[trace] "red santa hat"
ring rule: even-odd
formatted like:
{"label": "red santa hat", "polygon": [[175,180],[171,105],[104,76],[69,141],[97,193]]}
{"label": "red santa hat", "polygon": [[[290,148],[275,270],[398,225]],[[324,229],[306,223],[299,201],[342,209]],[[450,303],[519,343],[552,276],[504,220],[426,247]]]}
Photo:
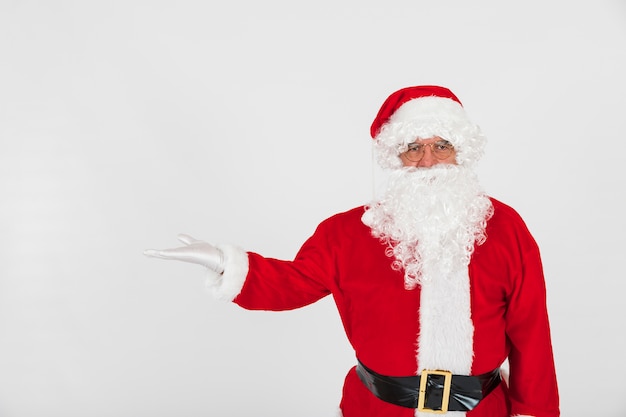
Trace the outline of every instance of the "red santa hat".
{"label": "red santa hat", "polygon": [[445,87],[430,85],[407,87],[393,93],[385,100],[371,126],[370,132],[379,151],[379,163],[386,168],[395,168],[402,165],[397,157],[407,144],[412,142],[419,138],[425,139],[437,136],[449,141],[454,145],[457,152],[457,163],[468,165],[478,161],[483,153],[486,140],[479,127],[470,120],[457,96]]}

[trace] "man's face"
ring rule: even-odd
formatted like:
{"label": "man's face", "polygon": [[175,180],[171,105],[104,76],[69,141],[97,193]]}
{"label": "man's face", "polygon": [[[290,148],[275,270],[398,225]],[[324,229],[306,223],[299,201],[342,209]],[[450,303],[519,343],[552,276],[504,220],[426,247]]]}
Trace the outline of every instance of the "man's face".
{"label": "man's face", "polygon": [[408,145],[408,149],[399,155],[404,167],[417,167],[428,168],[437,164],[456,164],[456,152],[453,146],[447,141],[439,137],[434,137],[426,139],[420,139]]}

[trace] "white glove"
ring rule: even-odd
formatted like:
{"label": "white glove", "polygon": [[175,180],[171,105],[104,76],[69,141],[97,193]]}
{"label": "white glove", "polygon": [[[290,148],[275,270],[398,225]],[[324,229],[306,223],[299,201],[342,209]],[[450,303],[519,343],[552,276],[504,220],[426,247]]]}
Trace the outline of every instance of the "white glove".
{"label": "white glove", "polygon": [[152,257],[170,260],[175,260],[198,264],[203,266],[219,274],[224,273],[224,257],[222,251],[209,243],[195,239],[189,235],[181,234],[177,238],[187,246],[175,248],[160,250],[149,249],[144,251],[144,255]]}

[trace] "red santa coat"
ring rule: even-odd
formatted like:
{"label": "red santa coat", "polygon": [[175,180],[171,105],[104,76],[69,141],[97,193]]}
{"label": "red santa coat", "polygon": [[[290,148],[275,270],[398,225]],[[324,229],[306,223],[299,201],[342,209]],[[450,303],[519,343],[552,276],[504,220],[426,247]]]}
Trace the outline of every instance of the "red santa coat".
{"label": "red santa coat", "polygon": [[[385,247],[362,221],[363,206],[331,217],[320,224],[315,232],[304,244],[293,261],[271,259],[252,252],[238,254],[236,249],[224,247],[227,265],[224,275],[216,285],[218,296],[231,299],[245,309],[284,310],[299,308],[332,294],[343,322],[346,334],[360,361],[377,373],[392,376],[409,376],[418,374],[417,350],[433,346],[417,346],[420,329],[420,287],[410,290],[405,289],[403,273],[391,269],[392,259],[385,254]],[[510,385],[502,383],[473,410],[467,413],[467,417],[505,417],[514,416],[559,417],[558,395],[546,304],[544,277],[538,248],[522,219],[512,208],[492,198],[494,214],[487,224],[487,241],[475,249],[469,267],[469,295],[473,333],[469,336],[473,355],[469,368],[474,376],[498,368],[508,357],[510,366]],[[343,417],[366,417],[370,416],[409,417],[416,415],[414,410],[387,403],[371,395],[352,368],[346,377],[341,406]],[[441,301],[452,309],[453,299]]]}

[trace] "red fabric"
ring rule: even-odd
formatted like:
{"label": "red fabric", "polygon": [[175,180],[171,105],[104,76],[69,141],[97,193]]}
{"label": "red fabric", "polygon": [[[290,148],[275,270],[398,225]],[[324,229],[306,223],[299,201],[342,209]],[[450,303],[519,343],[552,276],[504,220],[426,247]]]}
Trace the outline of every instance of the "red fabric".
{"label": "red fabric", "polygon": [[372,138],[375,138],[379,132],[382,125],[386,123],[394,112],[403,104],[410,100],[424,97],[433,96],[451,99],[462,105],[459,99],[447,88],[438,86],[415,86],[401,89],[393,93],[385,100],[373,122],[370,131]]}
{"label": "red fabric", "polygon": [[[420,289],[405,290],[402,272],[391,270],[391,259],[385,255],[385,248],[361,221],[363,206],[324,220],[303,246],[293,261],[276,260],[249,253],[249,272],[241,292],[234,301],[244,308],[271,310],[293,309],[312,303],[329,294],[334,298],[348,338],[360,360],[368,367],[379,373],[394,376],[415,375],[418,368],[416,353],[419,327]],[[502,384],[467,415],[471,417],[506,417],[517,414],[539,417],[559,417],[558,394],[545,298],[545,285],[538,248],[519,215],[509,207],[493,199],[495,212],[487,227],[487,241],[476,249],[469,267],[472,317],[475,330],[472,374],[480,374],[496,368],[508,357],[510,362],[510,388]],[[409,417],[414,415],[414,410],[391,405],[376,398],[365,388],[352,369],[346,377],[341,407],[345,417],[366,417],[370,416]]]}

